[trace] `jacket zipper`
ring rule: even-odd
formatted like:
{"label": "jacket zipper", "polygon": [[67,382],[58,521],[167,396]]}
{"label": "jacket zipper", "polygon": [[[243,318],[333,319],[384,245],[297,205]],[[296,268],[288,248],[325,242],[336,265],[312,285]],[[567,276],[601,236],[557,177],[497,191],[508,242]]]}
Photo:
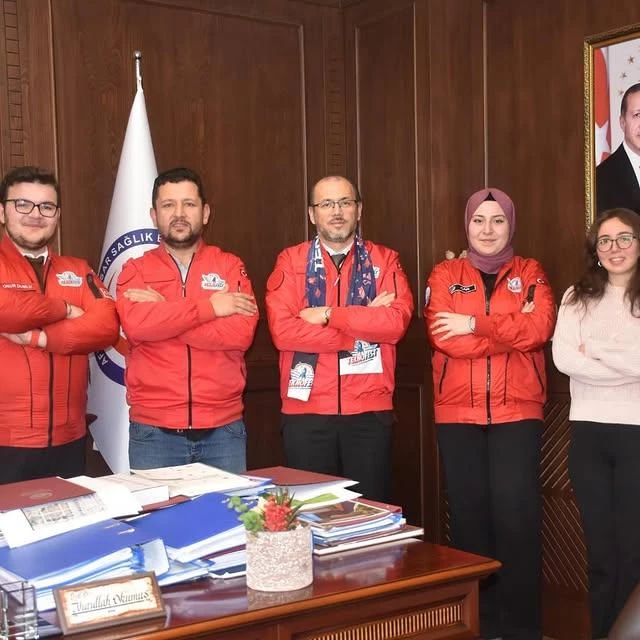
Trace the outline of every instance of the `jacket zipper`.
{"label": "jacket zipper", "polygon": [[[49,403],[48,445],[46,446],[51,447],[53,443],[54,413],[54,366],[53,353],[48,351],[49,367],[49,383],[48,387]],[[39,283],[42,293],[45,294],[48,273],[50,268],[50,262],[45,265],[42,276],[42,284]]]}
{"label": "jacket zipper", "polygon": [[[487,423],[489,426],[492,422],[490,398],[491,382],[491,356],[487,356],[486,394],[486,401]],[[490,314],[490,296],[488,295],[486,286],[483,281],[485,296],[485,312],[488,317]],[[507,270],[501,277],[497,277],[493,287],[492,293],[496,290],[499,284],[504,277],[506,277],[510,270]]]}
{"label": "jacket zipper", "polygon": [[507,353],[505,365],[504,384],[503,406],[507,404],[507,391],[508,371],[508,366],[510,357],[510,353]]}
{"label": "jacket zipper", "polygon": [[[339,415],[342,413],[341,398],[341,386],[340,363],[340,351],[337,354],[337,374],[338,378],[337,391],[337,412]],[[337,286],[337,307],[341,306],[341,269],[346,259],[345,257],[339,267],[336,264],[337,275],[338,273],[336,282]]]}
{"label": "jacket zipper", "polygon": [[[491,358],[490,354],[487,358],[486,390],[486,401],[487,423],[489,426],[492,422],[490,399],[491,377]],[[485,312],[488,317],[490,314],[490,299],[487,294],[486,285],[485,288]],[[497,285],[497,281],[494,285],[494,290]]]}
{"label": "jacket zipper", "polygon": [[448,362],[448,356],[445,356],[445,360],[443,366],[442,372],[439,383],[439,393],[441,396],[442,392],[443,384],[446,373]]}
{"label": "jacket zipper", "polygon": [[531,359],[532,363],[535,373],[540,385],[541,391],[544,392],[544,386],[541,375],[540,374],[537,366],[534,359],[533,358],[533,354],[531,354]]}
{"label": "jacket zipper", "polygon": [[[192,363],[191,360],[191,347],[186,344],[187,356],[187,397],[188,403],[187,426],[188,429],[192,429],[192,397],[191,374]],[[183,281],[182,276],[182,272],[173,255],[171,258],[178,270],[181,281],[181,287],[182,297],[186,299],[186,285],[191,265],[193,261],[193,256],[192,256]]]}

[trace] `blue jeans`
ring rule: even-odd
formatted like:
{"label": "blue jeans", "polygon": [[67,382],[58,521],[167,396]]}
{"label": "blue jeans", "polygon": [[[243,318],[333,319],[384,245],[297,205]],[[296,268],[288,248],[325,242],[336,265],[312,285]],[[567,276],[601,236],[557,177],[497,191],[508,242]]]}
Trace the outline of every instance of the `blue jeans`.
{"label": "blue jeans", "polygon": [[199,440],[190,440],[183,431],[167,430],[150,425],[134,422],[130,422],[129,453],[129,460],[131,469],[146,469],[200,462],[234,473],[243,473],[246,469],[246,430],[243,420],[237,420],[231,423],[210,430]]}

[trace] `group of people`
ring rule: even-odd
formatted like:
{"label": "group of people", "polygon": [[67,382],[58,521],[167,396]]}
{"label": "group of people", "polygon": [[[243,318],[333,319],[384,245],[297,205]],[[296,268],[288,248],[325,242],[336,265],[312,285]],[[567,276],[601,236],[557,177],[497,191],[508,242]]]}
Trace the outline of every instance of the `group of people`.
{"label": "group of people", "polygon": [[539,472],[546,386],[544,346],[551,338],[554,365],[570,377],[571,409],[570,477],[581,515],[587,548],[592,637],[605,638],[635,586],[640,582],[640,518],[636,501],[640,493],[640,271],[640,217],[632,210],[619,208],[604,211],[592,225],[586,238],[584,272],[563,296],[557,316],[553,293],[539,262],[515,256],[511,244],[515,229],[515,207],[509,196],[497,189],[482,189],[468,199],[464,221],[469,247],[465,257],[439,263],[430,275],[426,291],[425,318],[433,353],[434,410],[438,444],[446,478],[452,544],[463,549],[499,559],[503,568],[482,585],[480,607],[482,637],[525,640],[541,638],[541,543],[542,511]]}
{"label": "group of people", "polygon": [[[0,483],[53,475],[68,477],[84,473],[86,426],[87,353],[115,344],[121,326],[127,341],[125,379],[130,410],[129,461],[133,470],[200,462],[238,473],[246,469],[246,429],[243,420],[243,394],[246,378],[245,352],[251,346],[258,320],[258,308],[245,266],[239,258],[203,241],[203,230],[212,215],[200,176],[190,169],[176,168],[158,174],[152,189],[150,215],[159,232],[161,245],[124,264],[117,282],[115,301],[86,261],[59,256],[49,247],[60,218],[60,188],[53,173],[34,167],[22,167],[8,172],[0,187],[0,220],[5,228],[0,247],[0,352],[4,392],[0,397]],[[280,352],[283,441],[287,465],[355,478],[363,495],[385,501],[390,499],[395,346],[407,329],[415,305],[396,251],[363,240],[358,230],[363,203],[356,187],[343,177],[328,175],[311,188],[308,213],[318,232],[314,240],[283,250],[268,281],[266,306],[273,341]]]}
{"label": "group of people", "polygon": [[[587,234],[585,272],[564,295],[557,318],[553,291],[539,262],[514,255],[515,206],[503,191],[490,187],[470,196],[463,218],[469,246],[465,256],[437,264],[427,281],[424,315],[432,352],[435,424],[446,479],[452,543],[459,548],[499,559],[503,568],[482,587],[481,628],[483,638],[541,639],[541,538],[542,510],[539,471],[546,384],[544,347],[552,337],[555,366],[570,376],[572,433],[570,475],[582,517],[588,550],[593,636],[604,637],[640,576],[640,526],[634,499],[640,492],[638,397],[640,393],[640,217],[630,210],[616,209],[602,213]],[[203,241],[203,229],[212,215],[199,175],[184,167],[160,173],[153,186],[151,217],[161,236],[160,246],[125,264],[118,280],[115,302],[85,260],[57,255],[49,246],[60,218],[60,190],[54,174],[30,166],[9,171],[0,186],[0,220],[5,230],[0,245],[0,351],[3,392],[0,396],[0,483],[48,475],[72,476],[83,473],[86,424],[87,353],[116,343],[121,325],[128,342],[125,373],[130,414],[130,466],[140,469],[199,461],[236,472],[246,469],[246,431],[242,416],[246,368],[244,358],[258,323],[258,305],[241,259]],[[279,351],[283,446],[288,466],[352,477],[365,496],[383,501],[390,498],[395,346],[408,328],[415,304],[396,251],[363,239],[359,230],[363,202],[356,186],[341,176],[326,176],[311,187],[308,212],[317,236],[281,252],[267,283],[266,307],[273,343]]]}

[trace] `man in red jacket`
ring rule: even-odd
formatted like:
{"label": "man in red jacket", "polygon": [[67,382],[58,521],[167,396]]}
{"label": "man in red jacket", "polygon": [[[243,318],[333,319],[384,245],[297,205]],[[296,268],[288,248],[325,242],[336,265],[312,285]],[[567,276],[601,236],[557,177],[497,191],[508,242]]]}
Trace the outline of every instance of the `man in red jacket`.
{"label": "man in red jacket", "polygon": [[241,259],[203,242],[202,232],[211,214],[200,177],[190,169],[178,168],[161,173],[154,181],[151,216],[161,235],[161,245],[124,265],[117,284],[117,306],[130,349],[126,359],[125,375],[130,413],[129,462],[133,470],[202,462],[233,472],[245,471],[246,465],[246,432],[242,417],[246,370],[244,356],[252,342],[258,319],[258,312],[249,278]]}
{"label": "man in red jacket", "polygon": [[21,167],[8,172],[0,186],[0,221],[5,229],[0,245],[0,363],[0,484],[55,475],[67,477],[84,474],[86,429],[87,355],[93,351],[111,346],[118,337],[118,322],[114,302],[86,261],[56,254],[48,245],[55,234],[60,216],[60,190],[55,175],[37,167]]}
{"label": "man in red jacket", "polygon": [[408,282],[395,251],[362,239],[357,231],[362,209],[360,194],[351,182],[340,176],[328,176],[316,183],[312,190],[308,211],[311,222],[316,226],[317,236],[312,240],[284,250],[279,256],[267,285],[267,312],[273,342],[280,351],[280,361],[283,437],[287,464],[296,468],[346,476],[359,482],[358,490],[369,498],[385,501],[390,499],[392,425],[394,421],[392,399],[395,383],[395,346],[407,330],[414,304]]}

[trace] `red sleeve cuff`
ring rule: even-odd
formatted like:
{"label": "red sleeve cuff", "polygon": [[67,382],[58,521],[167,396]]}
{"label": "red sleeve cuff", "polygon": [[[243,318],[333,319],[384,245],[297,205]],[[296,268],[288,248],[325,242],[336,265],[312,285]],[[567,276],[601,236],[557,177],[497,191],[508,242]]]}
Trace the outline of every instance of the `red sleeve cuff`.
{"label": "red sleeve cuff", "polygon": [[489,337],[492,332],[492,324],[491,315],[475,315],[475,335],[483,337]]}

